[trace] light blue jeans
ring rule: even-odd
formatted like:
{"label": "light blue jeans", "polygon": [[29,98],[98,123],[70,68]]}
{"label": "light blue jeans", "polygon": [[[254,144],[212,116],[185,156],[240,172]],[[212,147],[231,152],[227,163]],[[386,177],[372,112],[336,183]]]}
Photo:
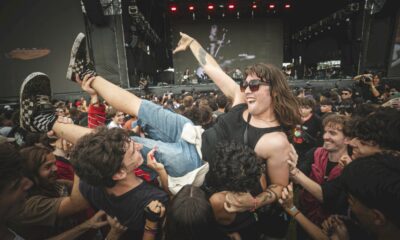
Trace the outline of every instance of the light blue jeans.
{"label": "light blue jeans", "polygon": [[[148,130],[147,133],[150,138],[132,137],[134,141],[143,145],[141,152],[146,163],[146,154],[156,146],[157,146],[157,151],[155,155],[155,158],[164,165],[169,176],[176,177],[180,177],[202,165],[202,161],[197,153],[196,146],[180,138],[184,125],[187,123],[193,124],[190,120],[183,116],[165,109],[163,107],[146,100],[142,100],[138,117],[141,121],[141,125],[146,125]],[[152,174],[152,178],[156,175]]]}

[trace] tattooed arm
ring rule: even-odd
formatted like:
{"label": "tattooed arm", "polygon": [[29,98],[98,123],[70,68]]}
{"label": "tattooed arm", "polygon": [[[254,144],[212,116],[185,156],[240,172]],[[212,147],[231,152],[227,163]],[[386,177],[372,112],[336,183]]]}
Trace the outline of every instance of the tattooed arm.
{"label": "tattooed arm", "polygon": [[213,57],[208,53],[204,49],[197,41],[188,35],[180,32],[181,38],[177,46],[173,53],[186,50],[187,48],[191,48],[190,49],[202,68],[203,68],[205,72],[215,83],[219,88],[225,95],[233,100],[233,106],[244,102],[244,95],[240,91],[239,85],[235,83],[233,79],[224,72]]}

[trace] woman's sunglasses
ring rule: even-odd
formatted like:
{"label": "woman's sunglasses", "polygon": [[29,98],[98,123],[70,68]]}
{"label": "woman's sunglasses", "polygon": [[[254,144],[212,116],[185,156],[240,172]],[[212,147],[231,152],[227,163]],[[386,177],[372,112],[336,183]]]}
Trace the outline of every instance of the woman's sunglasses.
{"label": "woman's sunglasses", "polygon": [[255,80],[246,81],[242,81],[240,84],[240,89],[243,93],[248,86],[250,90],[252,92],[258,91],[261,84],[262,85],[269,85],[270,83],[270,81],[269,80],[263,81],[259,79],[253,79]]}

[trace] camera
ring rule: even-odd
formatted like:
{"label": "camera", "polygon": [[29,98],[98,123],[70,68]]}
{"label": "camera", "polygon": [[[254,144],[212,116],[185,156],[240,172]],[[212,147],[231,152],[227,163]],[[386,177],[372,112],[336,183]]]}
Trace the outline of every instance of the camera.
{"label": "camera", "polygon": [[361,77],[361,81],[363,81],[365,83],[370,83],[372,80],[372,78],[367,76],[363,76]]}

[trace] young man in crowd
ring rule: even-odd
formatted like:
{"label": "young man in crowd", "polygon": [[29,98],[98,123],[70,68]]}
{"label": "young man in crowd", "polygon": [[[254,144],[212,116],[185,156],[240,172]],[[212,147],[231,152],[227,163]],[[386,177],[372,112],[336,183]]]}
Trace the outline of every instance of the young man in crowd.
{"label": "young man in crowd", "polygon": [[372,235],[376,239],[383,240],[394,240],[399,238],[400,234],[400,208],[397,206],[400,201],[400,156],[399,152],[388,151],[361,158],[349,164],[343,171],[341,178],[344,188],[348,194],[348,201],[352,212],[355,216],[358,222],[364,230]]}
{"label": "young man in crowd", "polygon": [[[339,160],[341,165],[345,166],[350,162],[359,158],[368,156],[388,150],[400,151],[400,140],[398,137],[400,133],[400,112],[394,109],[386,108],[381,108],[365,117],[356,119],[351,122],[347,135],[351,138],[349,144],[352,148],[352,153],[351,158],[346,157]],[[331,213],[345,214],[348,208],[347,197],[347,193],[341,183],[341,176],[329,181],[324,182],[320,185],[302,173],[296,167],[296,156],[292,155],[292,159],[288,161],[291,168],[291,175],[298,182],[312,195],[322,203],[323,208],[331,210]],[[305,230],[310,233],[312,227],[309,220],[303,216],[296,218]]]}
{"label": "young man in crowd", "polygon": [[[45,132],[52,130],[56,135],[65,139],[76,145],[71,154],[71,161],[77,174],[82,180],[75,176],[74,184],[71,195],[63,200],[58,208],[76,212],[77,210],[86,208],[90,205],[97,210],[104,210],[107,214],[118,218],[121,224],[129,228],[123,237],[142,239],[154,239],[157,229],[158,221],[164,210],[163,204],[167,203],[168,197],[166,193],[146,183],[135,175],[133,171],[144,162],[140,153],[141,145],[133,142],[129,137],[127,132],[122,129],[116,128],[108,130],[104,128],[95,130],[74,125],[68,119],[57,123],[53,109],[49,106],[51,93],[50,81],[44,73],[33,73],[26,78],[21,87],[21,124],[26,130]],[[151,209],[145,212],[146,207]]]}
{"label": "young man in crowd", "polygon": [[70,199],[68,186],[57,182],[57,170],[55,157],[52,153],[52,150],[43,146],[33,146],[22,149],[20,153],[23,159],[23,168],[25,175],[30,178],[34,184],[28,193],[27,201],[21,211],[13,217],[12,222],[13,229],[25,238],[38,239],[45,239],[63,232],[75,226],[79,222],[75,214],[86,209],[85,205],[76,206],[69,204]]}
{"label": "young man in crowd", "polygon": [[113,108],[109,108],[107,114],[107,116],[111,121],[108,123],[107,128],[111,129],[112,128],[123,128],[124,121],[125,116],[124,113]]}
{"label": "young man in crowd", "polygon": [[295,148],[300,160],[304,159],[306,153],[311,149],[321,145],[322,139],[321,140],[322,125],[321,118],[313,112],[316,104],[314,99],[310,98],[298,98],[299,106],[300,104],[300,109],[302,124],[297,125],[294,130],[293,137],[293,145]]}
{"label": "young man in crowd", "polygon": [[[345,157],[348,158],[348,146],[349,140],[346,136],[343,130],[348,119],[341,115],[328,115],[323,121],[324,132],[323,137],[324,142],[322,147],[312,149],[298,165],[301,171],[292,171],[291,179],[305,188],[305,189],[300,190],[299,200],[300,208],[302,211],[314,224],[319,225],[332,213],[330,208],[324,208],[321,204],[321,198],[315,198],[310,192],[315,191],[323,182],[331,181],[336,178],[341,174],[342,168],[339,163],[340,159]],[[299,234],[303,233],[299,230]]]}
{"label": "young man in crowd", "polygon": [[225,108],[228,103],[228,99],[226,97],[223,93],[218,93],[216,97],[216,104],[218,109],[213,112],[213,118],[216,119],[221,115],[225,113]]}

